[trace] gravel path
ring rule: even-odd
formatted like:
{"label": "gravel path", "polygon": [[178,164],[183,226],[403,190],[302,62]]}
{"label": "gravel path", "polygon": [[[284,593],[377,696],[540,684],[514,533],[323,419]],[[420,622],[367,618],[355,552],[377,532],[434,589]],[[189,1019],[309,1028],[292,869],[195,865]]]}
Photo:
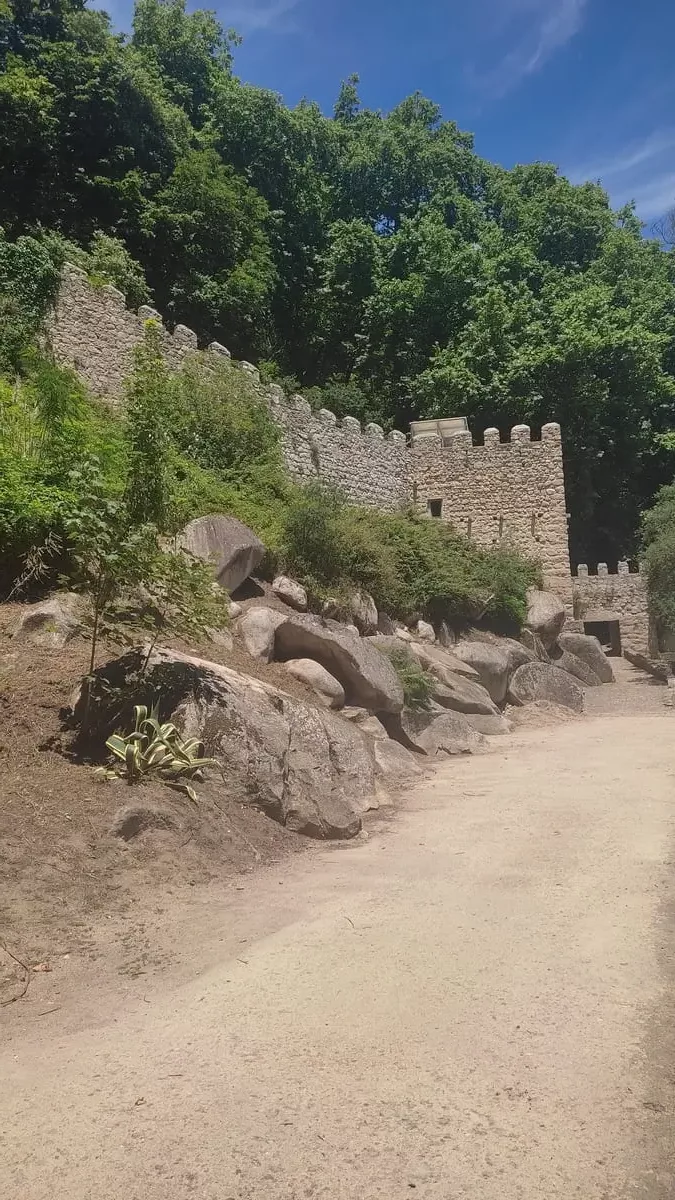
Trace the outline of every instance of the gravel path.
{"label": "gravel path", "polygon": [[[673,713],[628,675],[616,688],[598,689],[590,719],[495,740],[486,756],[450,763],[410,799],[404,811],[362,844],[323,851],[245,881],[236,902],[222,900],[219,935],[177,925],[177,936],[193,943],[210,937],[211,968],[185,984],[166,976],[112,1017],[102,994],[95,1020],[88,1004],[38,1021],[0,1053],[0,1142],[4,1164],[0,1185],[2,1200],[374,1200],[418,1196],[430,1200],[670,1200],[675,1195],[673,945]],[[279,895],[293,918],[278,926]]]}

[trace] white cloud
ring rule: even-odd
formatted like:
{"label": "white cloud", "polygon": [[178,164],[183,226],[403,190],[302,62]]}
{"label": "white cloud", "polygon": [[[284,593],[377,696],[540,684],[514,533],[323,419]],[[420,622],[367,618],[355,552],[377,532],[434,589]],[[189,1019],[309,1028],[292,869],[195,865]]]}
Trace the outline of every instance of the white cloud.
{"label": "white cloud", "polygon": [[604,154],[602,159],[569,169],[566,173],[575,182],[599,179],[609,192],[614,205],[618,207],[630,201],[635,201],[638,214],[643,220],[648,221],[658,217],[675,205],[675,172],[672,152],[675,147],[675,127],[655,131],[618,149],[612,156]]}
{"label": "white cloud", "polygon": [[591,162],[587,165],[573,168],[569,172],[570,178],[579,182],[589,179],[605,179],[626,174],[662,155],[675,146],[675,129],[651,133],[642,140],[621,148],[614,157],[607,158],[604,162]]}
{"label": "white cloud", "polygon": [[523,79],[538,72],[553,55],[564,47],[581,29],[589,0],[495,0],[499,8],[492,12],[492,3],[482,6],[484,19],[491,22],[493,34],[499,37],[500,42],[510,42],[511,48],[491,67],[475,69],[471,72],[475,85],[488,92],[495,98],[501,97],[518,85]]}
{"label": "white cloud", "polygon": [[226,10],[226,23],[245,35],[270,29],[276,25],[299,4],[301,0],[272,0],[268,2],[264,0],[247,0],[246,3],[228,6]]}
{"label": "white cloud", "polygon": [[625,196],[625,201],[635,200],[638,215],[645,221],[653,220],[663,216],[666,212],[675,208],[675,172],[670,171],[654,177],[635,188]]}

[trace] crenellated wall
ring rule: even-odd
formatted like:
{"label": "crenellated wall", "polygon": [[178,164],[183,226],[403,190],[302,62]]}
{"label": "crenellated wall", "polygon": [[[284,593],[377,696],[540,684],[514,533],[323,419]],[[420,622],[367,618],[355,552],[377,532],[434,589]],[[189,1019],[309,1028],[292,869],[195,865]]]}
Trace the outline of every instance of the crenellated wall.
{"label": "crenellated wall", "polygon": [[510,442],[501,442],[498,429],[485,430],[483,445],[474,445],[471,433],[456,433],[444,440],[439,437],[427,437],[412,442],[410,470],[417,504],[431,511],[440,504],[440,517],[484,547],[504,542],[541,563],[547,585],[558,592],[571,609],[571,588],[561,431],[557,423],[543,426],[540,442],[531,440],[530,427],[523,425],[513,427]]}
{"label": "crenellated wall", "polygon": [[572,580],[575,618],[582,623],[619,620],[622,645],[641,652],[649,652],[653,638],[651,633],[646,579],[642,571],[631,572],[628,562],[620,562],[616,574],[609,572],[607,564],[601,563],[597,565],[597,573],[590,574],[587,565],[580,563]]}
{"label": "crenellated wall", "polygon": [[[304,481],[319,478],[339,486],[352,502],[394,511],[410,500],[406,435],[394,430],[385,436],[380,426],[371,423],[363,429],[358,421],[348,416],[339,421],[328,409],[314,414],[306,400],[297,395],[288,400],[280,387],[262,385],[256,367],[246,362],[234,363],[227,348],[214,341],[205,350],[247,373],[260,396],[269,404],[272,417],[280,427],[285,460],[291,475]],[[124,295],[111,285],[95,287],[81,269],[66,263],[59,295],[49,326],[49,339],[57,360],[75,368],[94,394],[116,408],[121,402],[124,380],[131,370],[134,349],[142,339],[146,320],[153,319],[159,327],[165,359],[170,367],[178,368],[187,355],[199,351],[196,333],[179,324],[171,334],[164,328],[159,312],[143,306],[137,314],[126,308]]]}
{"label": "crenellated wall", "polygon": [[406,436],[395,430],[385,435],[379,424],[368,424],[362,429],[358,420],[348,416],[339,419],[329,410],[323,409],[314,414],[307,400],[297,395],[287,401],[281,388],[272,387],[267,394],[273,417],[281,428],[285,460],[291,475],[300,480],[320,479],[338,486],[352,502],[394,511],[410,501],[409,459]]}
{"label": "crenellated wall", "polygon": [[[281,432],[285,460],[290,473],[299,480],[321,479],[336,485],[355,503],[392,511],[410,502],[449,522],[483,546],[504,542],[541,562],[546,584],[560,593],[572,613],[572,600],[560,427],[545,425],[540,441],[532,441],[528,426],[515,426],[509,442],[501,443],[497,429],[486,430],[483,444],[474,446],[470,433],[456,433],[450,437],[416,437],[409,443],[405,435],[394,430],[386,435],[376,423],[362,427],[353,417],[338,418],[326,409],[315,413],[300,395],[288,399],[280,388],[262,386],[257,368],[246,362],[235,364],[225,347],[213,342],[206,350],[248,374],[259,395],[265,399]],[[151,317],[159,324],[167,364],[174,368],[199,347],[195,333],[180,325],[171,334],[162,326],[160,314],[145,306],[136,314],[126,308],[123,295],[113,286],[95,287],[82,270],[67,264],[58,300],[49,327],[49,338],[57,359],[75,368],[94,393],[113,406],[121,403],[124,380],[131,370],[133,349],[143,337],[144,323]]]}

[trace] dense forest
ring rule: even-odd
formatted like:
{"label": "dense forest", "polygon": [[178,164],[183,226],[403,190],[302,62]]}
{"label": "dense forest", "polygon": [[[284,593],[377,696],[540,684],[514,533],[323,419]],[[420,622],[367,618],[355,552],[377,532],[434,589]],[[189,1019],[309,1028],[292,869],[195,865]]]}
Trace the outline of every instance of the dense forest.
{"label": "dense forest", "polygon": [[632,208],[614,212],[599,184],[572,185],[547,163],[504,169],[479,157],[471,138],[418,93],[387,114],[364,109],[355,76],[342,84],[331,117],[308,99],[292,109],[270,91],[241,82],[234,73],[238,38],[207,11],[186,12],[184,0],[137,0],[131,35],[115,35],[105,14],[72,0],[0,0],[0,244],[1,366],[13,370],[31,323],[49,298],[59,261],[80,254],[98,273],[122,286],[133,305],[150,299],[170,322],[184,322],[206,340],[217,339],[290,388],[298,387],[333,410],[404,428],[413,416],[467,415],[473,429],[560,420],[564,430],[573,559],[612,561],[636,551],[640,513],[673,475],[672,447],[675,424],[675,255],[644,234]]}

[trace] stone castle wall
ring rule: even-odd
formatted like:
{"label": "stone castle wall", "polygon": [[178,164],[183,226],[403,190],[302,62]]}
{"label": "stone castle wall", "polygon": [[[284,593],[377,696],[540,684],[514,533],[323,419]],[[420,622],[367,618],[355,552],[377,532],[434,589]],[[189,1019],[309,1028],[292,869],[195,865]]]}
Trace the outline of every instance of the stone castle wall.
{"label": "stone castle wall", "polygon": [[[438,437],[416,439],[409,445],[405,435],[394,430],[385,436],[378,424],[364,426],[350,416],[339,420],[326,409],[315,414],[302,396],[287,398],[279,387],[264,388],[255,367],[247,363],[233,364],[226,348],[213,342],[206,350],[247,373],[280,428],[285,459],[290,474],[301,480],[321,479],[339,486],[352,502],[392,511],[410,502],[431,513],[430,501],[441,501],[440,517],[485,547],[503,541],[542,563],[546,584],[561,594],[571,611],[572,601],[560,428],[556,424],[543,427],[541,441],[531,441],[529,427],[516,426],[509,442],[501,443],[497,430],[486,430],[483,445],[474,446],[470,433],[456,433],[445,441]],[[131,368],[133,349],[142,339],[145,321],[152,318],[159,324],[167,365],[174,368],[199,347],[195,333],[181,325],[169,334],[156,311],[145,306],[136,314],[126,309],[124,296],[113,286],[94,287],[82,270],[67,264],[48,334],[56,359],[75,368],[94,394],[114,406],[122,401],[123,383]]]}
{"label": "stone castle wall", "polygon": [[557,423],[544,426],[540,441],[532,441],[529,426],[520,425],[513,428],[510,442],[501,442],[498,429],[485,430],[483,445],[474,445],[470,433],[455,433],[444,443],[440,437],[428,437],[414,441],[411,447],[411,475],[417,505],[429,510],[440,501],[440,517],[481,545],[487,547],[503,543],[542,563],[546,584],[557,592],[571,609],[571,589],[561,432]]}
{"label": "stone castle wall", "polygon": [[[314,415],[309,405],[300,395],[287,400],[281,388],[262,386],[257,368],[248,363],[234,363],[227,349],[214,341],[205,351],[246,372],[258,393],[269,404],[272,417],[280,428],[286,466],[294,477],[304,481],[319,478],[339,486],[352,502],[394,511],[410,500],[406,436],[394,430],[385,436],[380,426],[371,423],[362,430],[360,423],[350,416],[339,420],[326,409]],[[195,332],[180,324],[169,334],[157,311],[144,305],[137,314],[127,309],[123,294],[111,285],[93,286],[83,270],[66,263],[59,295],[48,329],[49,340],[57,360],[74,368],[94,394],[115,408],[123,397],[123,384],[133,365],[133,351],[142,339],[146,320],[153,319],[159,327],[165,361],[176,370],[188,355],[198,351],[198,340]]]}
{"label": "stone castle wall", "polygon": [[631,572],[627,562],[620,562],[616,574],[610,574],[605,563],[598,564],[597,573],[591,574],[586,564],[580,564],[572,581],[574,600],[574,615],[579,622],[604,622],[619,619],[622,645],[641,652],[648,652],[654,649],[649,615],[648,596],[645,576],[641,571]]}

